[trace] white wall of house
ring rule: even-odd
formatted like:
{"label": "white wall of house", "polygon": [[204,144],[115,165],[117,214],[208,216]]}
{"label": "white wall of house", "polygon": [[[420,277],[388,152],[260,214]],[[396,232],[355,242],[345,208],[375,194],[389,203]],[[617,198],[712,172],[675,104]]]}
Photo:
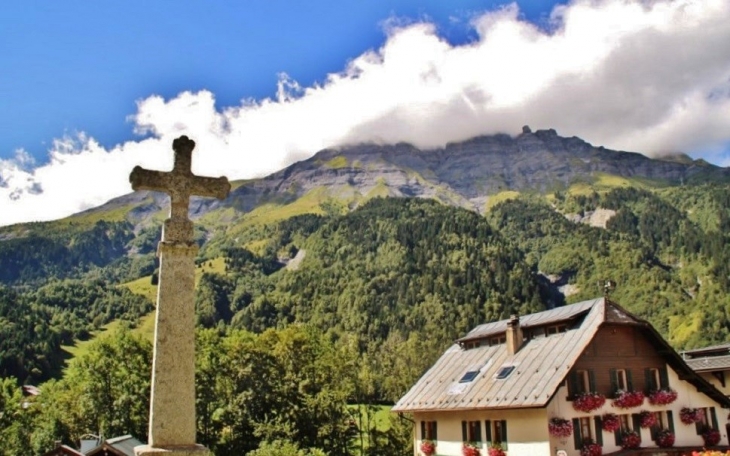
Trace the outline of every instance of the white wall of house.
{"label": "white wall of house", "polygon": [[700,375],[702,377],[714,386],[720,391],[727,396],[730,396],[730,371],[724,372],[725,380],[725,385],[723,386],[722,382],[714,375],[709,372],[701,372]]}
{"label": "white wall of house", "polygon": [[438,421],[438,436],[436,454],[442,456],[461,456],[462,444],[462,421],[480,421],[482,428],[482,454],[487,456],[487,445],[485,440],[485,432],[483,428],[485,420],[496,421],[503,420],[507,421],[507,452],[509,456],[547,456],[551,455],[548,438],[546,409],[518,409],[498,411],[493,410],[483,411],[414,413],[416,433],[415,455],[420,455],[419,447],[421,442],[420,427],[420,421]]}
{"label": "white wall of house", "polygon": [[[719,430],[722,436],[721,444],[728,445],[728,436],[726,430],[726,424],[728,420],[728,410],[722,408],[714,401],[703,393],[698,392],[696,388],[688,382],[680,380],[675,372],[667,366],[670,387],[677,391],[678,397],[674,403],[666,406],[652,406],[646,398],[643,406],[629,409],[621,409],[613,406],[611,399],[607,399],[605,405],[600,409],[587,414],[574,410],[571,402],[567,401],[568,392],[566,386],[561,387],[547,408],[547,418],[558,417],[570,420],[576,418],[601,415],[605,413],[626,414],[638,413],[644,410],[652,412],[671,410],[673,414],[673,418],[675,433],[675,446],[696,446],[700,449],[703,445],[702,435],[698,435],[694,424],[686,425],[680,421],[680,410],[684,407],[698,408],[715,407]],[[553,451],[549,454],[555,455],[558,450],[565,450],[568,456],[579,456],[579,449],[575,448],[573,435],[562,441],[550,435],[550,447]],[[596,440],[596,432],[602,432],[603,448],[603,454],[621,450],[620,446],[616,445],[614,434],[610,432],[595,429],[595,422],[591,420],[593,439]],[[656,447],[656,443],[651,438],[651,434],[649,429],[640,428],[642,447]]]}

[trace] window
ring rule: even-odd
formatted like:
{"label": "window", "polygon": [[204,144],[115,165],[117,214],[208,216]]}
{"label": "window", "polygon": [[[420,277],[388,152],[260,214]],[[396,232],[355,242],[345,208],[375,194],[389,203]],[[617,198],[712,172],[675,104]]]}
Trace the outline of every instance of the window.
{"label": "window", "polygon": [[646,386],[648,391],[657,390],[660,388],[661,382],[660,376],[658,368],[649,368],[647,375],[647,384]]}
{"label": "window", "polygon": [[667,420],[664,412],[652,412],[656,419],[655,425],[650,428],[651,436],[652,440],[656,440],[658,432],[663,429],[668,428],[667,424]]}
{"label": "window", "polygon": [[473,341],[471,342],[467,342],[464,344],[464,348],[468,350],[469,349],[477,348],[481,345],[480,341]]}
{"label": "window", "polygon": [[589,374],[587,370],[576,370],[577,381],[576,386],[577,384],[576,394],[588,392],[590,391],[590,379]]}
{"label": "window", "polygon": [[567,331],[567,325],[562,324],[564,325],[557,325],[549,326],[545,328],[546,334],[547,336],[560,333],[563,333]]}
{"label": "window", "polygon": [[698,409],[701,419],[695,423],[696,427],[697,434],[701,434],[705,432],[710,428],[717,429],[719,430],[717,418],[716,411],[714,407],[708,408],[702,408]]}
{"label": "window", "polygon": [[614,392],[618,390],[633,390],[632,379],[632,375],[630,370],[624,369],[611,369],[610,372],[611,387]]}
{"label": "window", "polygon": [[627,390],[628,388],[626,370],[622,369],[617,369],[616,372],[617,383],[617,387],[618,389]]}
{"label": "window", "polygon": [[508,450],[507,428],[507,424],[506,420],[486,420],[485,425],[487,445],[500,444],[503,450]]}
{"label": "window", "polygon": [[591,418],[587,417],[583,417],[579,419],[580,434],[584,442],[587,439],[593,440],[592,430],[591,425]]}
{"label": "window", "polygon": [[504,366],[502,367],[501,367],[496,376],[496,379],[504,379],[508,377],[513,371],[515,368],[515,366]]}
{"label": "window", "polygon": [[437,421],[421,421],[421,440],[428,440],[437,441]]}
{"label": "window", "polygon": [[482,439],[481,432],[481,421],[462,421],[462,437],[463,441],[468,442],[475,442],[480,443]]}
{"label": "window", "polygon": [[620,428],[621,432],[628,432],[632,430],[631,424],[630,422],[629,415],[627,414],[621,414],[623,415],[619,415],[620,424],[621,424]]}
{"label": "window", "polygon": [[503,335],[499,336],[493,337],[489,339],[489,346],[499,345],[502,344],[506,343],[506,335]]}
{"label": "window", "polygon": [[479,370],[475,370],[473,371],[469,371],[465,373],[459,381],[459,383],[468,383],[472,381],[478,376],[479,372]]}

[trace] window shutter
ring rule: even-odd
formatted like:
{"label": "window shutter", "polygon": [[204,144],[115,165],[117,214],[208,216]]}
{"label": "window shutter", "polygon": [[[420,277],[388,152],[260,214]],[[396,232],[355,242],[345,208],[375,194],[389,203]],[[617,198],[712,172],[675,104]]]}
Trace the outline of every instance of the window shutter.
{"label": "window shutter", "polygon": [[618,388],[618,383],[617,370],[615,369],[611,369],[609,370],[611,386],[611,391],[614,392],[619,389]]}
{"label": "window shutter", "polygon": [[463,442],[467,442],[468,441],[467,430],[467,423],[466,421],[462,421],[462,440]]}
{"label": "window shutter", "polygon": [[717,417],[715,407],[711,407],[710,409],[711,415],[711,420],[713,429],[718,430],[719,430]]}
{"label": "window shutter", "polygon": [[431,436],[434,441],[438,440],[437,431],[437,421],[433,421],[432,436]]}
{"label": "window shutter", "polygon": [[589,389],[591,392],[595,392],[596,390],[595,372],[592,369],[588,371],[589,377]]}
{"label": "window shutter", "polygon": [[596,443],[601,446],[603,446],[603,436],[602,421],[601,416],[595,416],[594,419],[595,427]]}
{"label": "window shutter", "polygon": [[618,446],[622,445],[621,444],[622,438],[622,429],[620,428],[614,431],[615,444]]}
{"label": "window shutter", "polygon": [[569,383],[569,391],[568,393],[569,397],[573,397],[577,395],[579,391],[578,378],[577,374],[575,371],[571,372],[570,372],[568,377]]}
{"label": "window shutter", "polygon": [[666,367],[662,367],[659,369],[660,383],[659,388],[669,388],[668,372]]}
{"label": "window shutter", "polygon": [[668,426],[669,430],[673,433],[674,433],[674,427],[673,416],[673,412],[671,411],[666,411]]}
{"label": "window shutter", "polygon": [[641,440],[641,418],[640,414],[632,414],[632,419],[633,423],[632,430],[636,432],[639,437],[640,442]]}
{"label": "window shutter", "polygon": [[492,442],[492,432],[491,421],[486,419],[485,423],[485,427],[486,441],[487,447],[491,446]]}
{"label": "window shutter", "polygon": [[656,385],[654,385],[655,381],[653,374],[652,376],[652,371],[650,368],[646,368],[645,371],[645,392],[648,393],[654,390],[658,389]]}
{"label": "window shutter", "polygon": [[482,441],[481,430],[481,422],[479,421],[475,421],[476,429],[475,441],[477,442],[481,442]]}
{"label": "window shutter", "polygon": [[575,418],[574,417],[572,421],[573,427],[574,441],[575,449],[579,451],[582,447],[582,443],[580,423],[579,419]]}
{"label": "window shutter", "polygon": [[627,369],[625,370],[626,374],[627,385],[626,385],[628,390],[633,390],[632,371],[629,369]]}
{"label": "window shutter", "polygon": [[507,450],[508,448],[507,426],[507,424],[506,420],[502,420],[501,423],[501,445],[503,450]]}
{"label": "window shutter", "polygon": [[426,425],[425,421],[421,421],[421,440],[426,439]]}

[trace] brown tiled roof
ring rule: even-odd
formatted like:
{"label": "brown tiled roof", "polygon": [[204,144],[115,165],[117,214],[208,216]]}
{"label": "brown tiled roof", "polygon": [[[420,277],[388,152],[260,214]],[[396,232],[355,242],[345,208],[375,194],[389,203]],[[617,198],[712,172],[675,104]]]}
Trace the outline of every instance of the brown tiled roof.
{"label": "brown tiled roof", "polygon": [[[521,317],[519,322],[523,328],[569,320],[585,313],[585,318],[579,326],[562,333],[527,340],[516,354],[509,356],[505,344],[486,346],[463,350],[458,343],[450,347],[432,367],[392,409],[396,412],[416,411],[538,407],[546,405],[576,360],[594,336],[604,317],[604,300],[601,298]],[[505,332],[508,319],[478,326],[460,341],[473,340]],[[516,368],[505,380],[495,379],[500,368],[511,364]],[[478,370],[479,374],[472,382],[458,383],[465,372]]]}

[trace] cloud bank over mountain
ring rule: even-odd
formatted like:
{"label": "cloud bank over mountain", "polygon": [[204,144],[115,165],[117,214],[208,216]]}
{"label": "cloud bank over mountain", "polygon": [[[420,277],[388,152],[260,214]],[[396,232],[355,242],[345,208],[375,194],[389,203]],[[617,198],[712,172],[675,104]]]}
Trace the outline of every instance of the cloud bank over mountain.
{"label": "cloud bank over mountain", "polygon": [[425,23],[388,27],[386,44],[352,59],[340,73],[330,74],[319,84],[305,88],[282,74],[275,99],[245,100],[238,106],[217,109],[213,92],[184,92],[169,101],[154,95],[139,101],[137,112],[130,120],[145,139],[125,143],[108,150],[97,144],[91,132],[56,140],[49,152],[49,163],[38,166],[20,150],[15,159],[0,162],[0,224],[59,218],[131,191],[127,178],[135,164],[157,169],[172,168],[171,142],[184,133],[198,142],[192,165],[195,173],[239,179],[265,175],[325,148],[361,142],[392,143],[404,141],[426,149],[484,134],[502,132],[517,134],[526,123],[534,128],[555,128],[563,136],[573,135],[613,149],[636,151],[652,156],[675,152],[718,153],[730,143],[730,3],[725,0],[631,1],[627,0],[579,0],[553,10],[548,26],[539,27],[521,19],[515,4],[474,18],[476,37],[473,42],[454,46],[439,36],[436,25]]}

